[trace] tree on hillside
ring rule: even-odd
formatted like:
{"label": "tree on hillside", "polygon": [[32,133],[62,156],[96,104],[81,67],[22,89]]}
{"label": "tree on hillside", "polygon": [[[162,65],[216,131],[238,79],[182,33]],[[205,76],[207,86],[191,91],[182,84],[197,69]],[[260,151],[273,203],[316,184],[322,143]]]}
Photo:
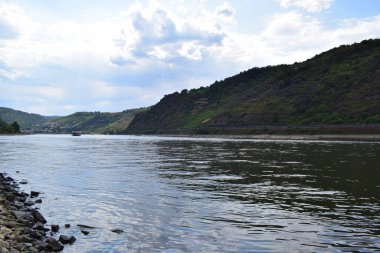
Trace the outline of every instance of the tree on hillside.
{"label": "tree on hillside", "polygon": [[20,127],[18,123],[16,122],[18,121],[14,121],[10,126],[14,129],[14,132],[19,133],[20,133]]}

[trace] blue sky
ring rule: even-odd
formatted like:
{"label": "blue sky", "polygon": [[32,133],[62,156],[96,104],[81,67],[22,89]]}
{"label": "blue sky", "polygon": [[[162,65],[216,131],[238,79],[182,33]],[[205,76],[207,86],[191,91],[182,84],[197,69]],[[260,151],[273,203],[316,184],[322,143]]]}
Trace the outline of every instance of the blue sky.
{"label": "blue sky", "polygon": [[137,1],[115,0],[100,1],[68,0],[0,0],[0,106],[47,115],[66,115],[78,111],[118,111],[156,104],[164,94],[207,85],[253,67],[302,61],[338,45],[359,42],[365,39],[380,37],[380,0],[237,0],[233,1],[205,0],[155,0]]}

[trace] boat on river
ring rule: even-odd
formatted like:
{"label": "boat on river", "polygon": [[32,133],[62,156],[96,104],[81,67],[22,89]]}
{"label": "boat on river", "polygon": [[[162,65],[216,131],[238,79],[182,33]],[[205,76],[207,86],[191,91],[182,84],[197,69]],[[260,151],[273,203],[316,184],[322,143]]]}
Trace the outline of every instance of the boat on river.
{"label": "boat on river", "polygon": [[72,131],[72,136],[81,136],[82,132],[81,134],[81,131]]}

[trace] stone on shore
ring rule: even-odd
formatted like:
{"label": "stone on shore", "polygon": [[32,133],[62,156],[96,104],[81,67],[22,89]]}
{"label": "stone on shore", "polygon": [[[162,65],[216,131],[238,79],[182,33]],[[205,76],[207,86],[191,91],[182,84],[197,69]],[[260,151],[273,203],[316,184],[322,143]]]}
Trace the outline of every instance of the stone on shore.
{"label": "stone on shore", "polygon": [[33,220],[34,214],[33,217],[30,215],[30,212],[24,211],[12,211],[11,214],[15,217],[16,217],[17,220]]}
{"label": "stone on shore", "polygon": [[59,241],[63,244],[73,244],[76,240],[77,239],[73,236],[62,235],[59,237]]}
{"label": "stone on shore", "polygon": [[29,194],[24,192],[20,192],[18,195],[21,197],[25,198],[29,197]]}
{"label": "stone on shore", "polygon": [[13,240],[15,237],[11,234],[8,233],[4,235],[4,239],[11,240]]}
{"label": "stone on shore", "polygon": [[89,231],[83,230],[80,231],[85,235],[88,235],[89,233]]}
{"label": "stone on shore", "polygon": [[27,233],[29,234],[31,238],[39,239],[40,240],[44,239],[46,235],[45,231],[41,230],[43,231],[39,230],[27,229],[26,232]]}
{"label": "stone on shore", "polygon": [[9,202],[13,202],[15,200],[16,196],[13,194],[9,194],[5,196],[6,200],[11,201]]}
{"label": "stone on shore", "polygon": [[85,225],[81,224],[77,224],[78,227],[91,229],[95,229],[96,227]]}
{"label": "stone on shore", "polygon": [[39,222],[35,223],[32,228],[32,229],[46,232],[50,230],[50,229],[45,227],[43,223]]}
{"label": "stone on shore", "polygon": [[120,229],[113,229],[110,231],[118,234],[124,233],[124,231]]}
{"label": "stone on shore", "polygon": [[22,180],[18,183],[23,184],[27,184],[28,182],[28,181],[24,179],[25,180]]}
{"label": "stone on shore", "polygon": [[24,204],[27,206],[32,206],[36,203],[30,200],[28,202],[27,200]]}
{"label": "stone on shore", "polygon": [[35,191],[31,191],[31,194],[30,195],[32,198],[37,197],[39,196],[40,192]]}
{"label": "stone on shore", "polygon": [[[65,248],[60,242],[52,237],[47,237],[46,232],[51,230],[44,225],[47,221],[39,211],[32,207],[36,203],[41,203],[42,199],[29,199],[29,193],[21,192],[18,188],[18,183],[4,173],[0,173],[0,253],[33,252],[61,251]],[[63,242],[72,244],[77,239],[73,236],[63,236],[60,240]],[[33,198],[38,197],[41,193],[34,191],[30,191],[30,197]],[[59,228],[59,225],[52,225],[52,231],[58,232]]]}
{"label": "stone on shore", "polygon": [[36,210],[32,210],[32,214],[34,219],[36,222],[40,222],[44,224],[47,222],[46,220],[40,212]]}
{"label": "stone on shore", "polygon": [[41,251],[46,249],[47,245],[47,243],[43,241],[36,241],[35,244],[36,248]]}
{"label": "stone on shore", "polygon": [[7,228],[11,228],[15,227],[19,225],[20,224],[15,221],[6,221],[4,224]]}
{"label": "stone on shore", "polygon": [[58,226],[60,225],[51,225],[51,231],[56,233],[57,232],[58,232],[60,227]]}
{"label": "stone on shore", "polygon": [[32,242],[33,240],[32,238],[26,235],[21,235],[23,236],[19,236],[18,239],[19,241],[25,243]]}
{"label": "stone on shore", "polygon": [[61,251],[64,249],[64,246],[54,238],[53,237],[49,237],[46,242],[47,244],[46,249],[52,251],[56,252]]}

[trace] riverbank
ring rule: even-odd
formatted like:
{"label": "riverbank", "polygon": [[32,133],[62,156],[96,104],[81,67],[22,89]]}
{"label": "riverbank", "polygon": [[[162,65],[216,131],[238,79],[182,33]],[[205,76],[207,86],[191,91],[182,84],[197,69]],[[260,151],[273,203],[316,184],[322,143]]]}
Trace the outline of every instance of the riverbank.
{"label": "riverbank", "polygon": [[[53,237],[56,233],[50,231],[45,225],[47,221],[38,210],[38,205],[42,203],[42,200],[38,197],[40,193],[33,191],[29,194],[19,190],[19,183],[5,173],[0,173],[0,252],[4,253],[23,252],[40,252],[61,251],[65,247]],[[21,181],[20,183],[26,183],[26,181]]]}
{"label": "riverbank", "polygon": [[180,137],[203,138],[212,138],[235,139],[241,139],[264,140],[270,140],[277,141],[275,140],[304,141],[350,141],[373,142],[380,142],[380,134],[351,134],[341,135],[337,134],[323,135],[280,135],[270,134],[248,135],[226,135],[222,134],[202,135],[178,134],[179,135],[173,134],[157,134],[157,136],[172,137]]}
{"label": "riverbank", "polygon": [[380,124],[370,124],[366,125],[362,124],[349,124],[347,125],[303,125],[281,126],[240,126],[206,126],[195,129],[176,129],[154,130],[148,130],[128,131],[124,134],[139,135],[152,135],[175,136],[186,136],[217,137],[231,136],[234,138],[241,138],[262,139],[286,139],[325,140],[337,140],[380,141]]}

